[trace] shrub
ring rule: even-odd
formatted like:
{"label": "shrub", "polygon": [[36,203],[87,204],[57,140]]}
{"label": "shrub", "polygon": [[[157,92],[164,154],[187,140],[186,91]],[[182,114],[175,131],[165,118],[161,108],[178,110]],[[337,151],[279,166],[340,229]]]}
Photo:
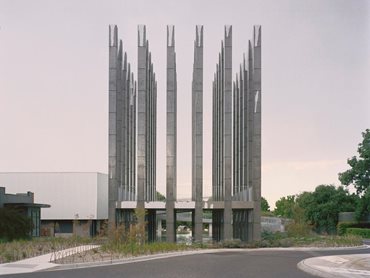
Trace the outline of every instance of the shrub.
{"label": "shrub", "polygon": [[339,222],[337,226],[337,231],[338,235],[345,235],[348,228],[365,228],[370,229],[370,223],[356,222]]}
{"label": "shrub", "polygon": [[286,225],[286,229],[289,237],[299,237],[306,236],[310,235],[312,230],[310,225],[304,222],[297,223],[293,221],[293,222],[290,223]]}
{"label": "shrub", "polygon": [[355,227],[353,226],[356,225],[356,222],[339,222],[337,225],[337,234],[341,236],[346,234],[346,229],[351,227]]}
{"label": "shrub", "polygon": [[239,239],[235,239],[231,240],[226,240],[220,244],[224,248],[240,248],[244,247],[245,244]]}
{"label": "shrub", "polygon": [[11,241],[15,239],[25,239],[30,238],[30,234],[32,230],[32,224],[31,219],[14,209],[4,208],[0,208],[0,239],[7,241]]}
{"label": "shrub", "polygon": [[360,228],[347,228],[346,231],[347,234],[350,235],[354,235],[361,236],[363,238],[370,238],[370,229]]}

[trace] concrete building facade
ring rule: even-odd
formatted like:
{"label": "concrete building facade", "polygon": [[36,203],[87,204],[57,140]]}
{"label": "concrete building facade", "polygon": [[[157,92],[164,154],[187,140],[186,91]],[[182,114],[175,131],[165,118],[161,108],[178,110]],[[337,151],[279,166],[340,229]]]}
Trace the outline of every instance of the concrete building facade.
{"label": "concrete building facade", "polygon": [[32,230],[29,235],[33,237],[40,237],[41,217],[41,208],[50,208],[50,205],[46,204],[39,204],[34,202],[34,193],[29,191],[26,193],[20,193],[12,194],[6,193],[5,187],[0,187],[0,208],[7,208],[16,210],[18,213],[23,215],[27,217],[31,220],[33,225]]}
{"label": "concrete building facade", "polygon": [[[8,172],[4,173],[0,173],[0,186],[5,186],[8,192],[14,194],[20,192],[33,192],[33,199],[35,204],[49,204],[50,208],[43,210],[41,216],[41,235],[45,235],[68,236],[73,234],[86,235],[93,235],[97,234],[108,217],[108,175],[95,172]],[[45,234],[42,233],[45,229]]]}

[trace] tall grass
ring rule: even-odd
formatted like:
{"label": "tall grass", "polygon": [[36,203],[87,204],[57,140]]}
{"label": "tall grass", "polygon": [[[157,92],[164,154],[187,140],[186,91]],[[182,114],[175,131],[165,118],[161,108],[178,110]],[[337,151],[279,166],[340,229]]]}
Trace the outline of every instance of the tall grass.
{"label": "tall grass", "polygon": [[81,245],[90,244],[95,240],[90,238],[85,238],[74,236],[73,237],[67,238],[44,237],[40,238],[33,238],[29,240],[19,240],[8,242],[4,242],[0,243],[0,263],[5,263],[24,259],[41,255]]}

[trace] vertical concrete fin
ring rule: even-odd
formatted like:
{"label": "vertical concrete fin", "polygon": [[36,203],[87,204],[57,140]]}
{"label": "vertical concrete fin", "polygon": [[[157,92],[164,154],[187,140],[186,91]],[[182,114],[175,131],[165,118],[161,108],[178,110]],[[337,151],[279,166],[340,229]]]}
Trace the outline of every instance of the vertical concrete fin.
{"label": "vertical concrete fin", "polygon": [[228,38],[231,34],[232,36],[232,25],[225,25],[225,38]]}
{"label": "vertical concrete fin", "polygon": [[261,46],[261,25],[255,25],[254,28],[254,45],[255,47],[260,46]]}
{"label": "vertical concrete fin", "polygon": [[248,67],[251,67],[253,70],[253,50],[252,43],[249,39],[248,48],[248,58],[249,62],[248,63]]}
{"label": "vertical concrete fin", "polygon": [[146,26],[144,25],[138,25],[138,46],[141,47],[145,46],[146,40],[147,42],[146,37]]}
{"label": "vertical concrete fin", "polygon": [[134,95],[135,97],[134,85],[135,81],[134,80],[134,74],[132,73],[131,72],[130,88],[129,100],[130,106],[133,106],[134,104]]}
{"label": "vertical concrete fin", "polygon": [[198,47],[203,47],[203,25],[197,25],[196,28],[196,38],[195,45]]}
{"label": "vertical concrete fin", "polygon": [[118,46],[118,28],[116,24],[114,27],[114,41],[113,39],[114,46]]}
{"label": "vertical concrete fin", "polygon": [[117,25],[112,24],[110,25],[109,26],[109,46],[118,46],[118,30]]}
{"label": "vertical concrete fin", "polygon": [[127,54],[125,51],[124,56],[123,70],[127,70]]}
{"label": "vertical concrete fin", "polygon": [[246,58],[246,53],[243,53],[243,71],[246,71],[248,69],[248,65],[247,64],[248,60]]}
{"label": "vertical concrete fin", "polygon": [[118,61],[122,62],[122,56],[123,58],[122,54],[123,50],[122,40],[119,40],[119,46],[118,57]]}
{"label": "vertical concrete fin", "polygon": [[170,47],[174,47],[175,45],[175,32],[174,25],[167,25],[167,46]]}
{"label": "vertical concrete fin", "polygon": [[112,46],[112,26],[114,25],[109,25],[109,47]]}

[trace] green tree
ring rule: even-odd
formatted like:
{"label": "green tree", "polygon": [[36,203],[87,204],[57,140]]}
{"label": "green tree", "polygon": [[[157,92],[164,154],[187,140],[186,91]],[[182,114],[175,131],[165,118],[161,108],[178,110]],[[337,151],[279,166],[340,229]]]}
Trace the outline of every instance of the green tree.
{"label": "green tree", "polygon": [[261,211],[264,212],[268,212],[270,211],[270,207],[267,200],[263,197],[261,197]]}
{"label": "green tree", "polygon": [[326,233],[331,234],[336,233],[336,228],[338,221],[338,212],[353,211],[358,198],[353,194],[349,194],[348,190],[342,186],[336,187],[333,185],[318,185],[314,192],[305,192],[297,196],[296,200],[299,207],[304,209],[305,220],[311,225],[312,225],[315,231],[319,233]]}
{"label": "green tree", "polygon": [[0,208],[0,238],[7,241],[11,241],[15,239],[22,239],[29,238],[33,227],[31,219],[14,209],[6,208]]}
{"label": "green tree", "polygon": [[356,217],[358,220],[363,216],[370,213],[370,129],[366,129],[366,131],[362,133],[363,140],[358,146],[358,157],[354,156],[346,161],[351,168],[345,172],[339,173],[339,179],[341,183],[347,186],[352,184],[355,188],[357,193],[361,198],[357,203],[356,212]]}
{"label": "green tree", "polygon": [[275,203],[275,207],[274,214],[277,216],[288,218],[293,218],[293,213],[294,207],[296,203],[295,201],[296,197],[295,195],[288,195],[290,196],[282,197],[278,200]]}
{"label": "green tree", "polygon": [[165,201],[166,199],[166,197],[158,191],[156,191],[156,200],[159,201]]}
{"label": "green tree", "polygon": [[286,229],[289,236],[295,237],[299,237],[308,236],[312,231],[311,225],[306,221],[305,214],[305,209],[300,206],[296,201],[292,206],[290,212],[292,221],[287,224]]}

